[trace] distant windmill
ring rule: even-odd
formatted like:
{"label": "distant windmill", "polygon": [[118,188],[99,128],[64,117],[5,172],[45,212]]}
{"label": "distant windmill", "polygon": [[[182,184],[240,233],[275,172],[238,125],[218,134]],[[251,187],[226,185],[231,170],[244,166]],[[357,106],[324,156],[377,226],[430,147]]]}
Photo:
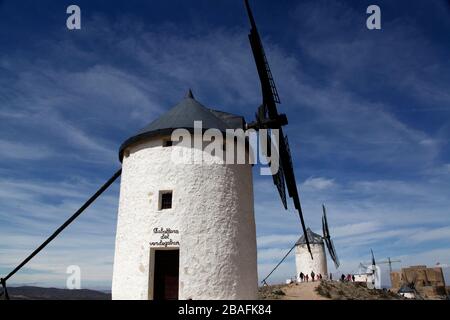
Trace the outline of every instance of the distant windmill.
{"label": "distant windmill", "polygon": [[399,263],[402,261],[400,260],[391,260],[390,256],[389,258],[388,256],[387,260],[384,260],[377,263],[382,264],[388,264],[389,266],[389,270],[391,274],[392,272],[392,264],[395,263]]}
{"label": "distant windmill", "polygon": [[[388,264],[389,266],[389,270],[391,274],[393,270],[392,269],[392,264],[396,263],[400,263],[402,261],[400,260],[393,260],[389,257],[388,256],[387,260],[379,261],[378,264]],[[373,255],[373,252],[372,253]]]}
{"label": "distant windmill", "polygon": [[355,274],[355,282],[362,282],[367,283],[368,286],[372,284],[372,288],[381,289],[381,285],[380,270],[378,266],[372,249],[370,249],[371,253],[371,258],[372,256],[371,262],[360,263],[358,269],[358,274]]}
{"label": "distant windmill", "polygon": [[[326,213],[326,209],[324,205],[322,205],[323,212],[322,221],[322,228],[323,234],[322,236],[314,232],[308,227],[306,231],[291,248],[280,261],[262,281],[264,284],[267,279],[287,257],[295,247],[296,275],[297,279],[299,279],[299,273],[308,274],[313,272],[317,275],[328,276],[327,260],[325,250],[325,244],[337,270],[340,264],[333,242],[331,239]],[[309,239],[310,247],[314,259],[312,259],[307,244],[306,239]]]}
{"label": "distant windmill", "polygon": [[307,249],[305,245],[305,234],[296,242],[296,251],[295,255],[297,276],[298,279],[300,273],[309,274],[312,272],[317,275],[328,276],[327,259],[326,260],[325,245],[327,247],[330,257],[334,263],[336,269],[338,269],[340,263],[332,240],[331,239],[326,213],[326,209],[324,205],[322,205],[323,214],[322,219],[322,225],[323,237],[315,233],[309,228],[307,230],[307,235],[311,242],[311,249],[314,256],[314,261],[309,257]]}
{"label": "distant windmill", "polygon": [[370,249],[372,258],[371,264],[372,265],[367,268],[369,272],[369,275],[368,282],[370,281],[374,287],[374,288],[379,289],[381,289],[381,285],[380,270],[376,263],[373,251],[374,250]]}

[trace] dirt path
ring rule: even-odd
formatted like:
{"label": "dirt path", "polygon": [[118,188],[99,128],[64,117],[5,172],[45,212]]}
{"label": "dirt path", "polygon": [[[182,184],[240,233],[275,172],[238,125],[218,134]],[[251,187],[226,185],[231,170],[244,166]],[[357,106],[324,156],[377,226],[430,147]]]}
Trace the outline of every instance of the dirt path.
{"label": "dirt path", "polygon": [[[260,287],[259,292],[259,298],[263,300],[402,300],[405,299],[393,292],[385,290],[376,290],[368,289],[365,283],[359,283],[335,281],[327,281],[319,282],[315,282],[286,284],[280,284]],[[319,287],[321,294],[319,294],[315,289]]]}
{"label": "dirt path", "polygon": [[307,282],[309,283],[304,283],[292,284],[288,285],[283,288],[283,292],[285,293],[285,296],[282,296],[281,299],[286,300],[330,300],[320,295],[314,290],[319,284],[321,282]]}

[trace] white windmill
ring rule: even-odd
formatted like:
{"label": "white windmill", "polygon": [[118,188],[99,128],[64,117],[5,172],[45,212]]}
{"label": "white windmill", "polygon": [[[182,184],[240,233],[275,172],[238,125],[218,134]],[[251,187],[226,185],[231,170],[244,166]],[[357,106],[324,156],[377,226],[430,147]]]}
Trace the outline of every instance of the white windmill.
{"label": "white windmill", "polygon": [[[176,106],[123,143],[119,153],[122,164],[122,174],[113,276],[112,298],[120,299],[257,299],[257,275],[256,238],[253,203],[252,163],[239,164],[174,163],[173,153],[193,151],[200,159],[210,156],[203,147],[182,146],[172,143],[171,134],[178,129],[187,130],[195,135],[213,128],[225,134],[228,129],[262,129],[267,140],[272,145],[269,132],[277,129],[279,133],[278,157],[280,170],[273,172],[273,179],[285,208],[287,208],[287,194],[292,199],[306,233],[287,137],[283,134],[282,127],[287,124],[286,115],[278,114],[277,105],[279,98],[249,4],[245,2],[251,25],[249,37],[262,89],[262,104],[257,110],[256,121],[247,124],[243,117],[207,108],[195,100],[191,92]],[[202,130],[197,133],[194,127],[195,121],[202,121]],[[305,246],[310,254],[308,239],[306,235]],[[232,145],[227,144],[225,148],[235,148],[234,139]]]}
{"label": "white windmill", "polygon": [[335,265],[336,269],[339,267],[339,260],[332,240],[330,235],[326,213],[326,209],[324,205],[322,205],[323,212],[322,221],[322,228],[323,234],[322,236],[313,232],[309,227],[306,234],[309,241],[314,259],[313,260],[309,254],[305,239],[305,235],[302,235],[296,244],[295,256],[297,276],[298,282],[300,278],[301,273],[310,275],[312,271],[316,275],[320,274],[323,276],[328,277],[327,257],[325,251],[325,246],[327,247],[329,254]]}

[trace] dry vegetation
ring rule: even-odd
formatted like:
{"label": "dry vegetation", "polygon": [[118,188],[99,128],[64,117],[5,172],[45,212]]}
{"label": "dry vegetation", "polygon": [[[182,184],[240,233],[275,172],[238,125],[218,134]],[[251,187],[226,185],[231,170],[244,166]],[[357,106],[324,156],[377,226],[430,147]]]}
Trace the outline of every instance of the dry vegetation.
{"label": "dry vegetation", "polygon": [[263,300],[273,300],[282,299],[285,294],[282,288],[287,286],[285,285],[272,285],[270,286],[264,286],[259,288],[258,293],[258,299]]}
{"label": "dry vegetation", "polygon": [[316,288],[316,292],[320,295],[333,300],[403,300],[403,298],[397,294],[389,291],[385,290],[368,289],[365,284],[360,283],[344,282],[338,282],[322,281],[318,287]]}
{"label": "dry vegetation", "polygon": [[321,281],[321,282],[284,285],[275,285],[260,287],[259,292],[259,299],[268,300],[403,300],[403,298],[397,294],[386,290],[372,290],[367,288],[364,284],[347,282],[327,281]]}

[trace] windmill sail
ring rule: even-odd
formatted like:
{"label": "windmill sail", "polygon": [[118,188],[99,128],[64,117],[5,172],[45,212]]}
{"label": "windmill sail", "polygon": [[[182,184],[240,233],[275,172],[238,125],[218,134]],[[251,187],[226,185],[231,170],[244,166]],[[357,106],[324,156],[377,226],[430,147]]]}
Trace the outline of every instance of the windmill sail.
{"label": "windmill sail", "polygon": [[336,251],[333,241],[331,239],[328,225],[326,213],[326,209],[324,205],[322,205],[323,213],[322,221],[323,237],[329,253],[331,258],[333,261],[336,268],[337,269],[338,268],[340,264]]}
{"label": "windmill sail", "polygon": [[[258,129],[264,128],[269,129],[278,129],[280,142],[278,150],[280,163],[279,170],[273,177],[273,181],[277,188],[284,206],[287,210],[287,205],[284,184],[287,188],[289,197],[293,199],[294,207],[298,212],[301,222],[303,232],[306,236],[306,227],[301,206],[289,147],[287,138],[283,133],[282,126],[287,124],[287,119],[285,115],[279,114],[276,105],[280,101],[278,93],[264,50],[248,0],[245,0],[245,3],[251,26],[249,38],[260,81],[262,93],[262,104],[258,109],[257,118],[255,123],[250,125]],[[312,255],[308,238],[306,238],[306,243],[312,258]]]}
{"label": "windmill sail", "polygon": [[[273,181],[277,189],[281,199],[284,208],[287,209],[287,204],[285,184],[286,184],[285,179],[283,168],[280,165],[277,171],[278,172],[272,172],[272,175]],[[275,154],[270,154],[268,153],[272,150],[278,149],[278,147],[273,145],[270,134],[269,130],[265,131],[266,136],[265,138],[267,142],[266,145],[271,147],[264,148],[263,152],[265,152],[268,154],[263,154],[267,157],[270,157],[271,161],[279,161],[279,159],[275,159],[273,158],[277,155]],[[269,165],[271,165],[270,162]]]}
{"label": "windmill sail", "polygon": [[278,172],[277,173],[273,175],[274,184],[276,185],[278,191],[284,208],[287,209],[287,203],[285,187],[285,179],[284,174],[282,168],[279,168]]}

